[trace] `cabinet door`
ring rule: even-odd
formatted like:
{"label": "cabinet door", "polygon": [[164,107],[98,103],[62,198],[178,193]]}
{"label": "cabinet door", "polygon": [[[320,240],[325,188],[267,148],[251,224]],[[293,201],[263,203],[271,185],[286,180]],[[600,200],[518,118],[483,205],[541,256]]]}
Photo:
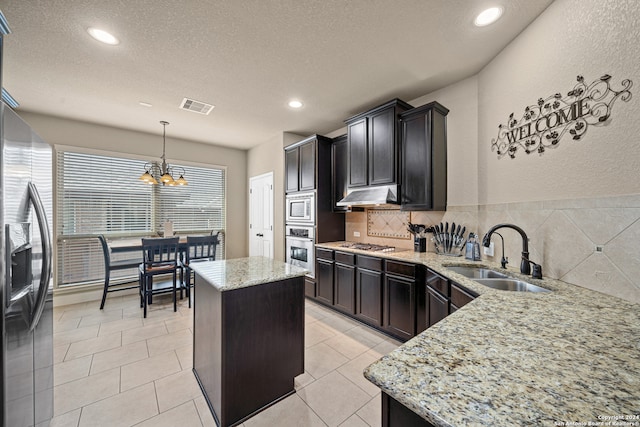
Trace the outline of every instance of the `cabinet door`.
{"label": "cabinet door", "polygon": [[355,314],[355,268],[356,267],[337,263],[335,265],[335,301],[334,306],[350,314]]}
{"label": "cabinet door", "polygon": [[316,281],[308,277],[305,277],[305,296],[312,297],[310,298],[315,298],[316,296]]}
{"label": "cabinet door", "polygon": [[386,274],[384,294],[385,296],[384,315],[384,327],[387,331],[401,339],[407,340],[411,338],[415,335],[415,280]]}
{"label": "cabinet door", "polygon": [[293,148],[285,151],[285,174],[286,172],[285,181],[286,179],[285,188],[285,192],[294,192],[299,190],[299,168],[298,164],[299,156],[299,152],[298,148]]}
{"label": "cabinet door", "polygon": [[378,326],[382,326],[382,307],[383,285],[382,280],[383,276],[382,272],[373,271],[365,269],[357,268],[357,275],[356,312],[356,316],[366,322]]}
{"label": "cabinet door", "polygon": [[430,130],[430,114],[409,117],[402,122],[402,161],[401,202],[404,209],[432,209],[432,199],[431,183],[432,170],[431,147]]}
{"label": "cabinet door", "polygon": [[334,295],[333,281],[334,279],[334,262],[322,259],[318,259],[316,265],[316,285],[317,299],[328,304],[333,305]]}
{"label": "cabinet door", "polygon": [[445,318],[449,313],[449,305],[448,300],[444,297],[437,291],[430,287],[427,287],[428,313],[428,327],[430,327],[441,320]]}
{"label": "cabinet door", "polygon": [[347,196],[348,159],[348,149],[347,138],[346,135],[335,139],[332,145],[332,202],[334,211],[346,211],[348,207],[342,206],[336,206],[336,203]]}
{"label": "cabinet door", "polygon": [[369,132],[368,145],[369,167],[369,185],[390,184],[397,182],[396,171],[397,156],[396,145],[396,117],[395,108],[391,107],[379,112],[369,117]]}
{"label": "cabinet door", "polygon": [[316,160],[316,144],[314,140],[299,147],[299,190],[302,191],[315,189],[316,183],[316,166],[315,168]]}
{"label": "cabinet door", "polygon": [[349,183],[349,187],[367,186],[367,177],[368,172],[367,163],[367,119],[363,118],[348,125],[348,154],[349,158],[348,163]]}

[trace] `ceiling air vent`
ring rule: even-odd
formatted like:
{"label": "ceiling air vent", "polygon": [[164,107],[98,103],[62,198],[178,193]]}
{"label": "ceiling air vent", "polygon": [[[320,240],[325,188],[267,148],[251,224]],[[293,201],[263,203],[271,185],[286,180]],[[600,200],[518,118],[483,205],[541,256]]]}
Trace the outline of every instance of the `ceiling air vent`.
{"label": "ceiling air vent", "polygon": [[184,97],[179,108],[185,110],[207,115],[212,111],[214,107],[213,105],[191,99],[185,98]]}

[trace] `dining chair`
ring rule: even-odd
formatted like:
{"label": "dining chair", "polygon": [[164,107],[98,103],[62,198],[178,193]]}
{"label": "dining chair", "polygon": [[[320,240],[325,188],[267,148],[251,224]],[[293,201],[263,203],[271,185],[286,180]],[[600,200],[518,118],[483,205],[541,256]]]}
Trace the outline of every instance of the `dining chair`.
{"label": "dining chair", "polygon": [[113,292],[138,288],[138,285],[124,284],[111,284],[110,281],[111,272],[114,271],[138,268],[140,261],[139,256],[134,259],[116,260],[112,260],[111,256],[111,252],[106,239],[104,235],[98,235],[97,237],[101,244],[103,252],[104,262],[104,269],[105,275],[102,299],[100,305],[100,309],[103,310],[106,300],[107,294]]}
{"label": "dining chair", "polygon": [[200,262],[210,260],[215,260],[216,248],[219,242],[218,234],[213,235],[197,236],[187,236],[187,244],[182,263],[183,270],[186,277],[181,277],[181,288],[180,293],[182,298],[182,291],[185,290],[189,303],[189,307],[191,307],[191,295],[190,291],[191,285],[191,278],[192,270],[190,269],[190,265],[195,262]]}
{"label": "dining chair", "polygon": [[[152,296],[156,294],[172,292],[173,298],[174,312],[177,311],[177,303],[176,299],[177,291],[177,275],[179,267],[178,261],[179,249],[179,237],[161,238],[142,238],[142,247],[143,261],[139,266],[139,284],[141,300],[141,305],[144,309],[144,319],[147,315],[147,305],[152,303]],[[154,276],[172,274],[172,283],[163,282],[154,284],[153,282]]]}

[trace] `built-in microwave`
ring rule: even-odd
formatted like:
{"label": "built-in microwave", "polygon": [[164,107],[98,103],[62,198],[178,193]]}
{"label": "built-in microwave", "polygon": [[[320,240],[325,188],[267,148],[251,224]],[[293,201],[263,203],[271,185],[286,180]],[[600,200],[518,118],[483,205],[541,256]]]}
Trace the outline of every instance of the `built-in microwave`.
{"label": "built-in microwave", "polygon": [[315,224],[315,193],[311,192],[309,193],[299,193],[288,195],[286,197],[286,223],[294,223]]}

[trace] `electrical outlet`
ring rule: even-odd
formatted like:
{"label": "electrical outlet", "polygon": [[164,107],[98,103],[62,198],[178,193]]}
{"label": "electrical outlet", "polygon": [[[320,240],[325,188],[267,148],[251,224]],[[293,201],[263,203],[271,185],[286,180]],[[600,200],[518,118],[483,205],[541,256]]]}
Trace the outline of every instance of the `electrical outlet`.
{"label": "electrical outlet", "polygon": [[360,237],[360,232],[358,231],[354,231],[353,234],[354,237]]}
{"label": "electrical outlet", "polygon": [[490,256],[494,256],[494,242],[490,242],[490,243],[489,247],[487,247],[483,246],[483,251],[484,255]]}

